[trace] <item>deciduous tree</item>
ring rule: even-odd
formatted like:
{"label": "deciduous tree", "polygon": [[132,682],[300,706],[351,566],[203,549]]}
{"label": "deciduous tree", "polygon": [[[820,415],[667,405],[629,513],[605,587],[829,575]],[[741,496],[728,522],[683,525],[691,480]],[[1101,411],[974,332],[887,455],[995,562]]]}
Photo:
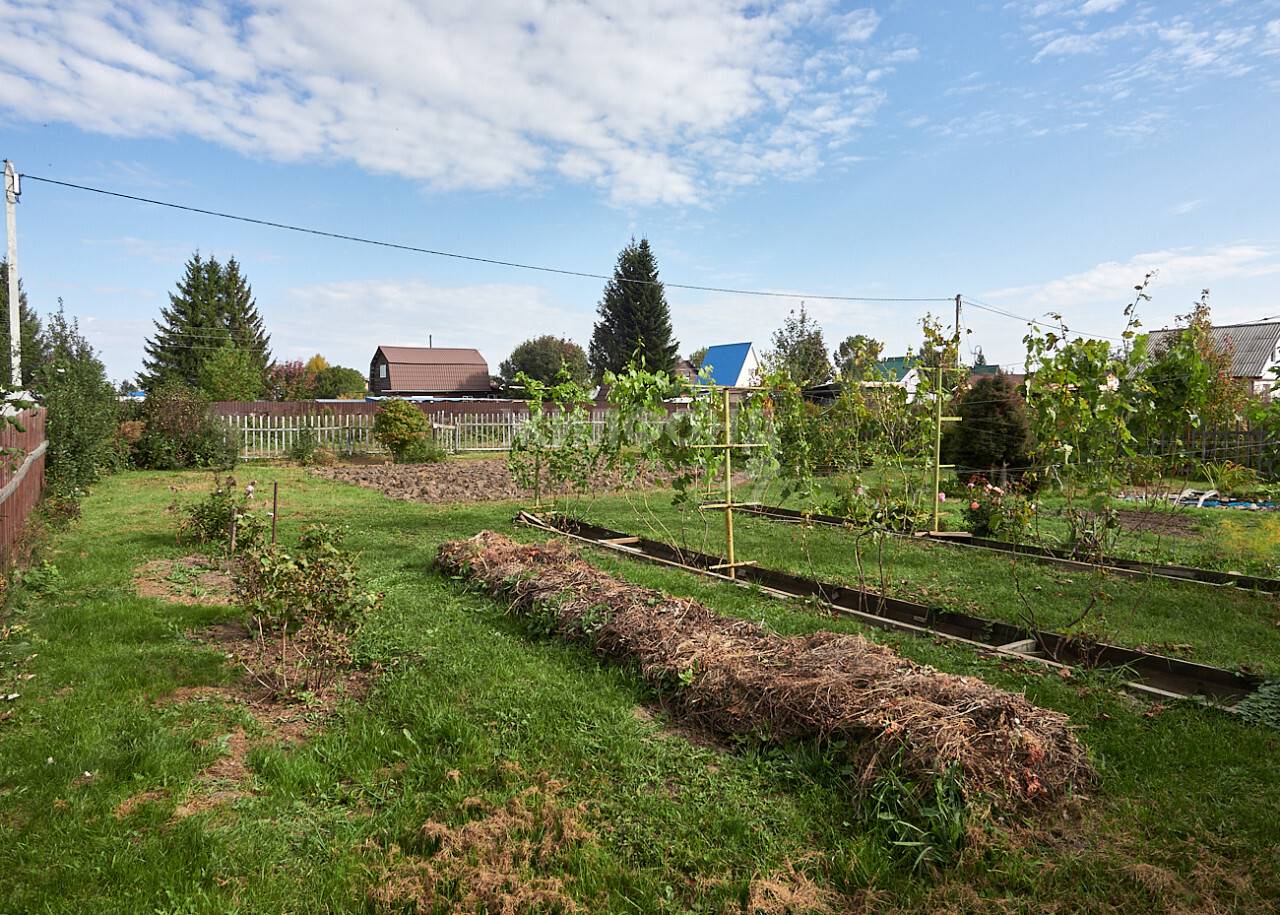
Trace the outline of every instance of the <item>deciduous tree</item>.
{"label": "deciduous tree", "polygon": [[499,371],[504,384],[508,386],[513,384],[520,373],[548,385],[556,384],[562,367],[566,370],[570,379],[580,384],[586,383],[590,375],[587,355],[582,347],[570,340],[548,334],[527,340],[516,346],[508,358],[501,363]]}
{"label": "deciduous tree", "polygon": [[773,348],[766,359],[771,370],[785,370],[796,383],[803,387],[824,383],[830,380],[832,370],[821,326],[809,315],[803,302],[798,311],[790,311],[781,328],[774,332],[772,340]]}

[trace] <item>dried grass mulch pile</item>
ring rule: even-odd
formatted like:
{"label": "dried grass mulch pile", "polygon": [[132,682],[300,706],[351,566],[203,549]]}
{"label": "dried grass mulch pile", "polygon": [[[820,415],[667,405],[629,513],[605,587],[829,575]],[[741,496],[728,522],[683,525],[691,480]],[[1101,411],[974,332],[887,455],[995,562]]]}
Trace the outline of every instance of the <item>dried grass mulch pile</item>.
{"label": "dried grass mulch pile", "polygon": [[691,724],[727,735],[766,735],[774,741],[847,737],[859,742],[855,754],[868,782],[882,765],[896,758],[915,775],[937,775],[955,766],[967,797],[982,796],[1003,811],[1049,805],[1092,783],[1095,774],[1065,715],[1033,705],[1022,696],[991,687],[977,678],[947,674],[915,663],[863,637],[822,631],[805,636],[783,637],[750,622],[721,616],[698,602],[620,581],[583,561],[562,541],[530,546],[486,530],[471,539],[442,543],[437,559],[441,568],[475,581],[509,602],[513,612],[541,617],[563,638],[588,643],[601,655],[637,664],[648,682],[670,693],[669,706]]}
{"label": "dried grass mulch pile", "polygon": [[[530,496],[531,492],[520,488],[511,476],[504,459],[452,459],[434,464],[419,464],[349,465],[317,468],[312,471],[322,477],[377,490],[393,498],[432,503],[450,503],[515,500]],[[615,473],[602,473],[592,480],[591,487],[593,491],[612,491],[621,487],[621,476]],[[669,482],[653,474],[642,474],[641,479],[630,488],[653,488]],[[556,492],[549,486],[543,490],[543,495],[566,494],[567,490]]]}
{"label": "dried grass mulch pile", "polygon": [[494,807],[472,797],[463,803],[470,818],[457,827],[433,820],[421,827],[419,839],[436,850],[430,855],[407,854],[394,845],[390,850],[390,862],[369,897],[379,911],[494,913],[558,912],[569,913],[583,911],[567,892],[562,860],[573,848],[591,839],[591,835],[581,824],[582,806],[563,806],[557,797],[562,786],[553,780],[544,780],[540,786],[529,788],[511,797],[504,806]]}

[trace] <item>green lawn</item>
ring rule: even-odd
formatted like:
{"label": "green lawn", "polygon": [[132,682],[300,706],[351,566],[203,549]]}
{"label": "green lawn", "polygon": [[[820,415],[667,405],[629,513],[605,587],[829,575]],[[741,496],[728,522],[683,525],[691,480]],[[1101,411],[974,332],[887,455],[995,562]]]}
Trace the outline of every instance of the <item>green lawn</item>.
{"label": "green lawn", "polygon": [[[1271,911],[1280,899],[1279,734],[1188,703],[1156,708],[1116,691],[1103,676],[1061,678],[1034,667],[983,658],[950,644],[874,631],[865,633],[942,670],[974,674],[1070,714],[1101,773],[1101,783],[1072,815],[984,830],[946,868],[911,871],[911,849],[896,848],[823,749],[698,746],[643,709],[654,701],[633,672],[604,664],[584,650],[536,638],[492,601],[432,571],[437,543],[491,526],[529,540],[534,532],[511,526],[512,504],[440,507],[401,502],[283,468],[258,468],[239,475],[281,483],[282,537],[290,540],[309,520],[345,523],[369,580],[387,596],[356,637],[358,655],[383,669],[364,701],[347,703],[300,747],[263,744],[250,751],[244,794],[192,817],[174,818],[174,807],[194,792],[238,725],[251,730],[243,710],[220,702],[158,703],[177,687],[227,683],[237,675],[219,654],[183,634],[234,615],[228,608],[185,606],[135,596],[131,570],[146,560],[190,552],[174,543],[170,485],[184,486],[191,501],[208,485],[205,474],[128,473],[106,480],[84,501],[84,518],[46,551],[62,579],[43,593],[18,589],[0,641],[0,689],[12,714],[0,728],[0,912],[376,912],[393,847],[427,857],[436,849],[419,831],[430,820],[456,825],[475,815],[474,797],[498,806],[528,787],[556,779],[563,805],[580,805],[588,836],[540,865],[586,912],[733,912],[764,898],[768,878],[802,891],[806,874],[833,910],[1096,911]],[[1123,641],[1188,643],[1195,659],[1280,672],[1275,601],[1194,586],[1114,580],[1097,627]],[[921,544],[890,543],[894,589],[993,616],[1015,605],[1008,561]],[[745,590],[601,554],[598,565],[637,582],[696,597],[721,612],[760,620],[784,633],[861,627]],[[857,578],[846,534],[743,521],[741,555],[829,577]],[[655,495],[648,514],[616,496],[578,507],[597,520],[645,533],[663,529],[714,552],[720,527],[680,519]],[[1085,585],[1054,569],[1025,565],[1021,582],[1048,623],[1071,612]],[[121,802],[148,792],[154,801],[118,815]]]}

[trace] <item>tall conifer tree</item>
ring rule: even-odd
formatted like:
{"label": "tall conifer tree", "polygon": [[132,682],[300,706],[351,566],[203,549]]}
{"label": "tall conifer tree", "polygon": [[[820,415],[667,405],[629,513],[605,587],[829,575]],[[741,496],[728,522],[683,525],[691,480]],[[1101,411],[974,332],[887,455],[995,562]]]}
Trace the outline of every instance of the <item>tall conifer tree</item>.
{"label": "tall conifer tree", "polygon": [[642,238],[638,243],[633,238],[619,255],[613,276],[608,283],[598,307],[599,320],[594,326],[589,355],[593,376],[599,381],[606,371],[621,371],[638,355],[643,357],[646,367],[652,370],[673,371],[677,363],[678,343],[674,340],[669,310],[653,253],[647,240]]}
{"label": "tall conifer tree", "polygon": [[160,320],[155,321],[156,332],[145,344],[144,371],[139,380],[147,391],[168,380],[178,380],[192,386],[199,385],[201,365],[210,354],[229,343],[249,353],[255,366],[264,372],[270,360],[269,343],[249,285],[234,257],[224,266],[214,258],[204,259],[197,251],[188,262],[167,307],[162,308]]}

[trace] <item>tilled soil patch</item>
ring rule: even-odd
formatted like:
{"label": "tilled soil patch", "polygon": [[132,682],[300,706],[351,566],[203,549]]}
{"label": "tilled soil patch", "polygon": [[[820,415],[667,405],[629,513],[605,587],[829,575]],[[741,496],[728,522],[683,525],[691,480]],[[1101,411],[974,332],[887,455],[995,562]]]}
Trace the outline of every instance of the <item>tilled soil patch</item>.
{"label": "tilled soil patch", "polygon": [[[519,487],[511,476],[504,458],[449,460],[434,464],[394,464],[316,468],[313,472],[318,476],[377,490],[392,498],[433,503],[454,503],[511,500],[529,497],[533,492]],[[591,490],[601,492],[617,490],[624,482],[618,473],[609,472],[597,475],[591,482]],[[666,484],[669,480],[655,473],[644,473],[636,482],[627,484],[627,488],[652,488]],[[562,488],[558,492],[548,485],[542,491],[543,495],[565,494],[570,490]]]}
{"label": "tilled soil patch", "polygon": [[1198,535],[1197,519],[1189,511],[1181,511],[1129,509],[1118,509],[1117,514],[1119,523],[1127,531],[1137,533],[1151,533],[1162,536],[1194,537]]}
{"label": "tilled soil patch", "polygon": [[954,770],[967,796],[981,796],[1005,811],[1061,802],[1096,776],[1065,715],[1032,705],[1024,697],[991,687],[977,678],[947,674],[900,657],[893,650],[858,636],[819,631],[805,636],[783,637],[750,622],[721,616],[700,603],[622,581],[582,561],[566,544],[525,545],[488,530],[470,539],[441,544],[437,560],[444,570],[470,578],[507,602],[513,612],[531,616],[566,639],[585,643],[599,654],[637,665],[648,682],[668,696],[667,706],[693,725],[722,734],[764,738],[777,742],[802,739],[850,738],[854,763],[863,767],[864,784],[895,759],[914,776],[939,776]]}

